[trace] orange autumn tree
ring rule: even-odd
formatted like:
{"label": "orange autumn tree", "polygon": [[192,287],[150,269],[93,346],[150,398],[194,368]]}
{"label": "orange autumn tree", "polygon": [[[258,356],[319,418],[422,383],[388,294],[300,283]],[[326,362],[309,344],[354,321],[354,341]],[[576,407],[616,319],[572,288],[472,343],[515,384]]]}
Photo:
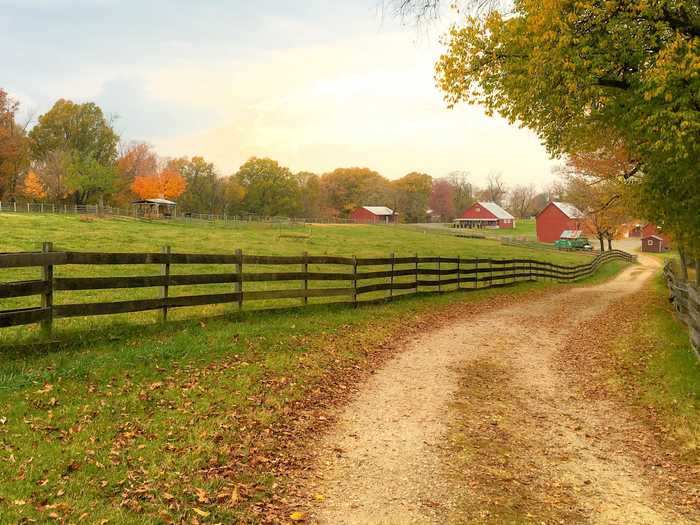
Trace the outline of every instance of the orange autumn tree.
{"label": "orange autumn tree", "polygon": [[157,198],[166,198],[171,199],[176,198],[182,194],[185,190],[187,185],[185,180],[180,173],[170,168],[166,168],[155,174],[151,175],[136,176],[131,186],[131,190],[142,199]]}
{"label": "orange autumn tree", "polygon": [[25,178],[21,188],[21,193],[26,197],[35,200],[40,200],[46,197],[47,193],[44,185],[38,176],[34,171],[29,171]]}

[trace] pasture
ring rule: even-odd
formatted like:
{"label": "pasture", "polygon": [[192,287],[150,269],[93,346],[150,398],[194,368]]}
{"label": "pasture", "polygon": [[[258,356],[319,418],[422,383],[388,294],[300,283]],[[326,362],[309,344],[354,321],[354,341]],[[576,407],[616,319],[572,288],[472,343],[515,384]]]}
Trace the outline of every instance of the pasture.
{"label": "pasture", "polygon": [[[55,251],[68,250],[92,252],[144,252],[157,253],[165,245],[170,246],[173,253],[233,254],[238,248],[248,255],[298,256],[307,251],[309,255],[332,256],[387,257],[392,253],[398,257],[415,255],[472,258],[535,258],[561,264],[582,264],[590,259],[577,254],[552,252],[545,255],[527,248],[501,246],[497,241],[459,238],[449,235],[441,235],[431,230],[420,231],[410,227],[398,226],[240,224],[236,226],[202,222],[152,222],[126,218],[84,219],[74,216],[11,214],[0,214],[0,227],[4,233],[0,252],[37,251],[44,240],[53,242]],[[152,287],[106,290],[69,291],[56,294],[55,304],[64,304],[151,299],[158,297],[158,288]],[[71,337],[78,331],[115,328],[125,323],[151,324],[157,318],[157,314],[147,312],[95,318],[75,318],[57,322],[59,338]],[[155,276],[160,273],[160,265],[85,266],[56,266],[55,277]],[[169,317],[174,320],[209,317],[233,311],[230,304],[173,309]],[[182,296],[233,292],[233,284],[182,285],[171,289],[171,294]],[[0,342],[11,343],[34,340],[39,335],[37,326],[4,329],[0,334]],[[173,267],[173,272],[182,274],[235,272],[234,265],[208,264],[192,265],[182,264]],[[0,270],[0,282],[38,279],[41,270],[37,268]],[[0,309],[38,307],[39,296],[0,300]],[[298,283],[276,283],[255,282],[246,285],[246,291],[266,291],[299,287]],[[274,308],[298,305],[299,299],[272,299],[256,302],[255,308]],[[259,271],[299,271],[299,264],[288,267],[260,267]],[[337,280],[317,283],[318,287],[338,287]],[[319,265],[309,265],[309,272],[330,271]],[[311,303],[329,302],[329,298],[312,298]],[[379,270],[390,268],[374,267]]]}
{"label": "pasture", "polygon": [[[60,322],[57,336],[61,342],[50,350],[16,344],[34,340],[35,327],[0,332],[4,345],[0,359],[0,507],[5,522],[31,520],[121,524],[188,522],[260,522],[261,516],[274,511],[275,498],[284,493],[286,463],[272,459],[283,457],[292,467],[295,460],[282,447],[310,421],[303,404],[309,397],[334,388],[333,374],[354,374],[375,351],[414,328],[421,316],[489,301],[504,294],[520,296],[558,285],[550,283],[524,283],[510,291],[480,290],[472,293],[409,297],[391,304],[355,309],[320,304],[301,309],[237,312],[230,306],[175,310],[170,324],[156,324],[156,312]],[[58,249],[105,251],[157,251],[164,243],[181,252],[231,253],[238,247],[251,254],[297,255],[305,251],[317,255],[435,255],[542,258],[541,252],[501,246],[498,242],[430,234],[403,227],[349,226],[314,226],[290,228],[251,226],[234,228],[203,224],[153,223],[123,219],[97,219],[86,223],[75,217],[0,215],[3,237],[0,251],[36,250],[39,242],[51,239]],[[149,291],[81,292],[81,300],[94,300],[98,293],[113,299]],[[65,267],[65,274],[99,276],[105,272],[101,267]],[[591,260],[571,253],[551,253],[552,259],[567,265]],[[28,270],[5,270],[0,279],[37,278]],[[597,279],[611,276],[624,265],[614,261],[602,267]],[[157,265],[122,268],[124,275],[158,271]],[[15,300],[5,300],[1,308],[16,306]],[[217,313],[229,316],[204,318]]]}

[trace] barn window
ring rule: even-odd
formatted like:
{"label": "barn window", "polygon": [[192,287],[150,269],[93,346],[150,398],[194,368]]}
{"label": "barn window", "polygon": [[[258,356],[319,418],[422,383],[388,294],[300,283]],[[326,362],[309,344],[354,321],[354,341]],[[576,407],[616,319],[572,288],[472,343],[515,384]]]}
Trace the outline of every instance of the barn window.
{"label": "barn window", "polygon": [[653,240],[648,240],[648,245],[651,246],[653,245]]}
{"label": "barn window", "polygon": [[476,207],[475,210],[476,212],[480,212],[480,208],[478,207]]}

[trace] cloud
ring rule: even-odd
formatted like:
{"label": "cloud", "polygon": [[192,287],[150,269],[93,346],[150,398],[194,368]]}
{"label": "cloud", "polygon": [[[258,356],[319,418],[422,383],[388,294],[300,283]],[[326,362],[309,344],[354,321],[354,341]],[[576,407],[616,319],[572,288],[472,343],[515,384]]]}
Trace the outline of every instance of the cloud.
{"label": "cloud", "polygon": [[250,156],[270,156],[294,169],[324,172],[343,165],[367,165],[393,178],[418,169],[439,177],[455,169],[471,170],[477,180],[483,180],[489,172],[500,171],[510,183],[536,182],[547,183],[553,165],[533,134],[509,125],[503,119],[487,117],[480,108],[466,107],[447,110],[433,80],[433,64],[440,51],[437,46],[417,45],[403,31],[365,34],[329,44],[253,53],[245,59],[184,64],[177,68],[162,68],[147,75],[148,89],[173,104],[188,105],[218,114],[217,123],[208,129],[175,137],[157,137],[154,142],[160,149],[173,155],[185,153],[205,155],[229,174]]}

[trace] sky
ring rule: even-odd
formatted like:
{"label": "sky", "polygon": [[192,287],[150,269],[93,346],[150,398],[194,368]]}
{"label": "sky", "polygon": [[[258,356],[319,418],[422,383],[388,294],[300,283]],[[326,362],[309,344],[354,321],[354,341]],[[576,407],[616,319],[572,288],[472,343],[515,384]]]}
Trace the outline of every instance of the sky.
{"label": "sky", "polygon": [[24,117],[37,119],[59,98],[97,102],[112,120],[123,141],[148,141],[165,157],[200,155],[213,162],[224,176],[232,173],[251,156],[271,157],[295,171],[327,172],[337,167],[371,167],[392,180],[416,170],[440,177],[457,170],[470,172],[473,183],[481,184],[490,173],[501,173],[507,184],[548,184],[554,164],[533,133],[484,114],[483,108],[464,105],[449,111],[433,81],[434,64],[442,50],[440,39],[446,27],[444,22],[420,30],[379,9],[382,0],[247,0],[0,0],[0,47],[3,51],[0,85],[21,102]]}

